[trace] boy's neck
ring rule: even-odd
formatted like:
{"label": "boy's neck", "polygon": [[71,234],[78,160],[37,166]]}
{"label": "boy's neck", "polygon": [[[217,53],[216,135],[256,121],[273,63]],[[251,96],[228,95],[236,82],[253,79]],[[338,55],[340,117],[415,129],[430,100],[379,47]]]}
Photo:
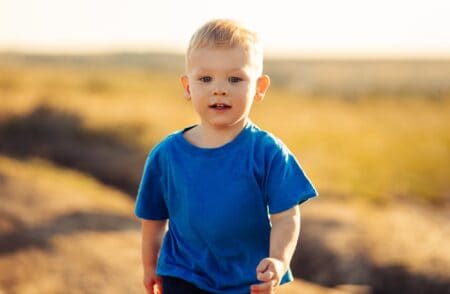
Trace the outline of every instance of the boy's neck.
{"label": "boy's neck", "polygon": [[191,143],[198,147],[205,148],[216,148],[224,145],[232,141],[243,129],[249,120],[245,119],[232,126],[220,128],[216,128],[206,124],[200,124],[192,129],[184,133],[184,137]]}

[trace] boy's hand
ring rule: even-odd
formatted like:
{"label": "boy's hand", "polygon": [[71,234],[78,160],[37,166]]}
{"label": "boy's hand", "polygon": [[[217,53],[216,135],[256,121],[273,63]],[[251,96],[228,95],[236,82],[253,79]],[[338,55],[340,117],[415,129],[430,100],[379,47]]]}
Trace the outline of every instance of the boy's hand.
{"label": "boy's hand", "polygon": [[281,260],[273,258],[264,258],[257,267],[256,271],[257,275],[257,279],[263,283],[251,285],[251,294],[258,293],[258,294],[265,293],[275,293],[275,289],[279,286],[282,277],[286,271],[284,264]]}
{"label": "boy's hand", "polygon": [[147,294],[163,294],[162,283],[162,279],[158,276],[156,274],[155,270],[149,270],[144,273],[144,285]]}

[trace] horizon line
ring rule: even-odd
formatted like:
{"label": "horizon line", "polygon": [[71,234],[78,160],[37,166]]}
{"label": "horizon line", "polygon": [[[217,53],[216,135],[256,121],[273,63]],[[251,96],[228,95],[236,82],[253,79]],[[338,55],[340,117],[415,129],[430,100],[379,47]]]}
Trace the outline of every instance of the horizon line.
{"label": "horizon line", "polygon": [[[450,59],[450,52],[379,52],[347,51],[337,50],[333,53],[322,51],[311,52],[305,50],[300,53],[287,51],[282,53],[278,50],[267,50],[264,54],[265,59],[389,59],[436,60]],[[184,51],[172,48],[118,48],[76,49],[31,49],[0,47],[0,54],[44,55],[49,56],[87,56],[104,55],[127,54],[163,54],[184,56]]]}

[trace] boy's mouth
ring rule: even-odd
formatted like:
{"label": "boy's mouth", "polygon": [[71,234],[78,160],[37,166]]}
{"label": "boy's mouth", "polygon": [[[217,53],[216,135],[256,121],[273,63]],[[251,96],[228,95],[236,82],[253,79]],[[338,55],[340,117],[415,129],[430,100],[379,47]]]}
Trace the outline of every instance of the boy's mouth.
{"label": "boy's mouth", "polygon": [[216,110],[221,110],[231,108],[231,106],[223,103],[215,103],[210,105],[209,104],[209,108],[218,109]]}

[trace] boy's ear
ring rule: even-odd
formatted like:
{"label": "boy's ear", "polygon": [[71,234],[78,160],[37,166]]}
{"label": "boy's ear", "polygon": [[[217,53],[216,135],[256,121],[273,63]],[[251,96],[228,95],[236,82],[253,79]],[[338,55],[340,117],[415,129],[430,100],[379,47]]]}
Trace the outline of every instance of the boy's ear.
{"label": "boy's ear", "polygon": [[187,74],[180,77],[181,82],[182,86],[183,86],[185,99],[189,101],[190,99],[191,101],[191,96],[189,86],[189,82]]}
{"label": "boy's ear", "polygon": [[256,89],[255,98],[254,96],[255,101],[259,101],[263,100],[264,96],[270,85],[270,77],[267,75],[263,75],[261,76],[260,76],[257,82]]}

